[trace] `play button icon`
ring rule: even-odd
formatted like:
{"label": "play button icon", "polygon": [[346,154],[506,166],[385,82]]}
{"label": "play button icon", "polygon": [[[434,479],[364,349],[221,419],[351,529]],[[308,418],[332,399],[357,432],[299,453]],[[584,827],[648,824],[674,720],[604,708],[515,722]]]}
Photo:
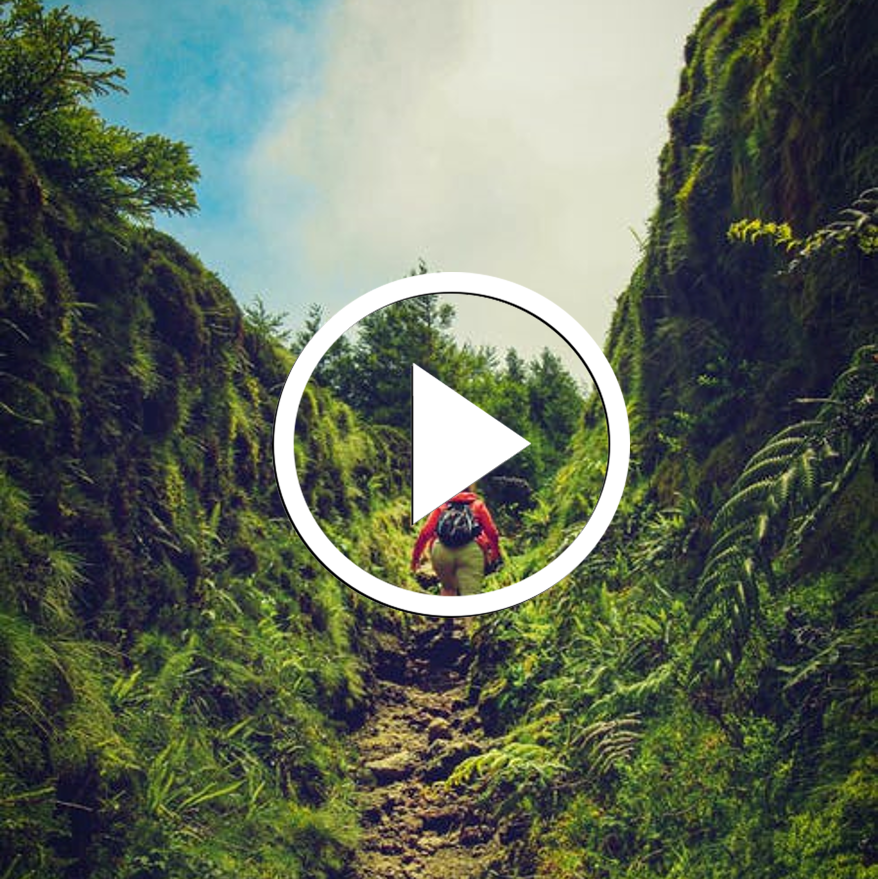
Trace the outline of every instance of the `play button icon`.
{"label": "play button icon", "polygon": [[[538,595],[569,575],[590,553],[609,526],[623,494],[627,474],[630,442],[626,404],[613,371],[598,345],[569,313],[536,292],[502,279],[468,273],[446,272],[411,276],[376,289],[357,298],[331,317],[314,335],[295,360],[278,402],[273,443],[275,468],[281,498],[293,524],[304,543],[334,575],[364,595],[398,609],[433,616],[469,616],[507,608]],[[359,566],[338,543],[337,531],[326,530],[310,507],[299,479],[298,465],[305,457],[297,454],[296,427],[299,409],[312,374],[336,341],[374,311],[411,298],[446,293],[467,294],[505,302],[531,314],[560,333],[589,369],[606,414],[610,442],[604,482],[594,509],[580,531],[536,570],[527,568],[518,582],[470,595],[446,596],[411,589],[402,577],[394,583],[386,570]],[[413,451],[412,522],[417,522],[456,493],[527,447],[530,443],[419,367],[413,364]],[[381,490],[381,480],[375,480],[376,492]],[[413,545],[417,529],[411,527]]]}
{"label": "play button icon", "polygon": [[412,520],[417,522],[460,491],[530,445],[528,441],[418,366],[413,364]]}

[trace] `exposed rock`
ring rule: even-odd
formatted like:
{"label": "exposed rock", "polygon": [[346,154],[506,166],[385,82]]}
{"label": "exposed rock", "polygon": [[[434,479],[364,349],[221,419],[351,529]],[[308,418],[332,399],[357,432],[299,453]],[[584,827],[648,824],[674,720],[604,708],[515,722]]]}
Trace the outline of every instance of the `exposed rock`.
{"label": "exposed rock", "polygon": [[382,759],[365,763],[366,768],[372,773],[379,784],[397,781],[407,778],[412,774],[415,768],[415,761],[413,755],[405,750]]}
{"label": "exposed rock", "polygon": [[459,835],[459,843],[463,846],[472,846],[489,841],[494,833],[493,828],[483,825],[475,825],[461,828]]}
{"label": "exposed rock", "polygon": [[427,780],[434,781],[447,778],[458,764],[468,757],[473,756],[482,752],[482,746],[473,739],[469,738],[461,738],[448,741],[436,741],[430,750],[431,758],[424,772],[424,776]]}
{"label": "exposed rock", "polygon": [[377,670],[379,688],[374,697],[375,711],[355,736],[361,759],[358,783],[363,832],[360,848],[347,876],[353,879],[476,879],[504,860],[504,853],[492,826],[465,789],[450,789],[443,781],[462,760],[484,750],[484,733],[475,710],[468,705],[462,669],[468,660],[468,643],[460,623],[424,626],[412,632],[410,650],[404,644],[394,659],[389,648]]}
{"label": "exposed rock", "polygon": [[425,830],[430,830],[443,833],[448,831],[454,825],[458,822],[460,817],[458,808],[455,806],[447,806],[443,807],[436,807],[426,810],[422,815],[422,825]]}
{"label": "exposed rock", "polygon": [[427,739],[431,743],[438,739],[450,739],[452,736],[452,732],[448,723],[445,719],[437,717],[430,722],[427,728]]}

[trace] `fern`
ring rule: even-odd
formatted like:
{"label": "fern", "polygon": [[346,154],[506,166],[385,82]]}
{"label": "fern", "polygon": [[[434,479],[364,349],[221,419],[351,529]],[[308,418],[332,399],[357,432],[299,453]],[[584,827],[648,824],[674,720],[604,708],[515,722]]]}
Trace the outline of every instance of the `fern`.
{"label": "fern", "polygon": [[633,755],[636,746],[641,737],[639,730],[641,722],[638,714],[633,713],[609,720],[602,720],[592,723],[584,729],[576,744],[587,749],[589,769],[591,773],[601,776],[609,774],[622,763],[629,761]]}
{"label": "fern", "polygon": [[450,786],[469,786],[477,789],[486,801],[496,801],[496,814],[500,816],[520,810],[523,806],[554,795],[558,788],[559,781],[569,770],[550,747],[533,742],[526,742],[508,738],[503,745],[466,759],[455,768],[446,783]]}
{"label": "fern", "polygon": [[867,346],[856,353],[853,365],[838,378],[828,399],[799,401],[808,404],[821,404],[816,417],[790,426],[775,435],[750,459],[732,488],[730,497],[715,516],[713,544],[703,567],[695,597],[694,622],[699,631],[695,654],[695,672],[730,681],[756,620],[760,619],[760,588],[776,588],[772,562],[784,552],[795,552],[873,450],[878,428],[875,385],[878,378],[878,346]]}
{"label": "fern", "polygon": [[793,256],[789,266],[791,271],[800,267],[803,261],[809,260],[822,253],[831,254],[852,243],[863,253],[871,254],[878,250],[878,188],[871,188],[860,194],[850,207],[840,211],[837,219],[803,239],[795,237],[790,226],[785,223],[764,222],[758,219],[740,220],[730,226],[727,235],[732,242],[752,244],[764,238]]}

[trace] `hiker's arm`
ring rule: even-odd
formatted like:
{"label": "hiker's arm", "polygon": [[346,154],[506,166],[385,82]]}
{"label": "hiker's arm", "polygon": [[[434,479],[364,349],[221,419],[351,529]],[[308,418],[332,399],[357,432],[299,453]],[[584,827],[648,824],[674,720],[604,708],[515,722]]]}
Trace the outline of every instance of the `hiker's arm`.
{"label": "hiker's arm", "polygon": [[473,511],[482,526],[482,532],[487,539],[488,557],[488,562],[500,556],[499,541],[499,533],[489,511],[483,502],[479,501],[473,505]]}
{"label": "hiker's arm", "polygon": [[419,534],[413,550],[411,564],[411,570],[416,570],[428,543],[434,535],[439,516],[439,510],[437,509],[431,513]]}

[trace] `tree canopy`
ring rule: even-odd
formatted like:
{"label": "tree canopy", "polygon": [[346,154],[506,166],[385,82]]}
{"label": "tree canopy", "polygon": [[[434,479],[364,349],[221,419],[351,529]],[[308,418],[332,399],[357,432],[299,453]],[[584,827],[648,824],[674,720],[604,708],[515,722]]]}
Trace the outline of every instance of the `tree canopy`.
{"label": "tree canopy", "polygon": [[1,0],[0,5],[0,118],[27,147],[49,181],[96,213],[147,222],[155,211],[184,215],[198,208],[194,185],[200,177],[187,145],[160,135],[139,133],[122,126],[108,124],[90,104],[101,95],[123,91],[124,69],[114,65],[114,40],[104,34],[98,22],[72,13],[67,7],[45,10],[40,0]]}
{"label": "tree canopy", "polygon": [[[392,427],[407,433],[411,427],[411,363],[415,363],[532,442],[528,448],[500,467],[491,475],[523,479],[533,487],[544,482],[564,461],[569,443],[582,421],[584,402],[576,383],[559,358],[546,348],[533,360],[525,361],[515,349],[508,349],[503,363],[494,348],[458,342],[453,333],[456,312],[452,304],[442,301],[441,293],[414,297],[380,309],[360,321],[353,336],[340,338],[325,356],[314,376],[316,382],[329,388],[368,422]],[[298,353],[322,324],[323,309],[312,305],[304,325],[296,333],[293,346]]]}

